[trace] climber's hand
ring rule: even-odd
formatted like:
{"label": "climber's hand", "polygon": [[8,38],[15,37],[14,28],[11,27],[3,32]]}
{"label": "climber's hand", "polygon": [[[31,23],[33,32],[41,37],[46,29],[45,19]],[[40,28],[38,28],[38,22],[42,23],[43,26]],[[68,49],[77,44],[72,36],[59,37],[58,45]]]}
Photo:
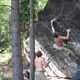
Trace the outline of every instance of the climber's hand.
{"label": "climber's hand", "polygon": [[71,30],[69,29],[65,30],[69,33]]}
{"label": "climber's hand", "polygon": [[52,23],[56,21],[56,18],[55,18],[51,20],[51,24]]}
{"label": "climber's hand", "polygon": [[48,65],[51,61],[49,58],[47,61],[47,63]]}

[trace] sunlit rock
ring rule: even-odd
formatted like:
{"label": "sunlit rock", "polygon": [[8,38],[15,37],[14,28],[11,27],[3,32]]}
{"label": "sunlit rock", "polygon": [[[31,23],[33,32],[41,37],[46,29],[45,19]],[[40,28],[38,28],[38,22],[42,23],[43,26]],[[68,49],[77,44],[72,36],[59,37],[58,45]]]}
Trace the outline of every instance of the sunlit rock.
{"label": "sunlit rock", "polygon": [[[47,4],[46,5],[43,10],[41,10],[38,14],[39,18],[39,22],[35,24],[36,28],[35,26],[35,36],[36,40],[35,43],[36,41],[35,47],[36,51],[39,50],[41,50],[45,56],[45,59],[50,58],[52,60],[50,64],[49,65],[50,68],[48,72],[50,73],[51,70],[51,75],[56,76],[63,77],[65,76],[70,77],[74,74],[75,74],[76,71],[80,69],[80,0],[48,0]],[[63,35],[67,34],[66,33],[66,29],[70,28],[71,30],[71,34],[70,32],[71,38],[71,39],[67,45],[67,48],[72,51],[75,55],[75,57],[72,56],[67,53],[70,53],[64,50],[57,50],[53,48],[54,40],[54,34],[52,32],[51,25],[51,21],[52,19],[56,19],[54,27],[56,31],[60,32],[62,36]],[[29,43],[28,44],[29,46]]]}

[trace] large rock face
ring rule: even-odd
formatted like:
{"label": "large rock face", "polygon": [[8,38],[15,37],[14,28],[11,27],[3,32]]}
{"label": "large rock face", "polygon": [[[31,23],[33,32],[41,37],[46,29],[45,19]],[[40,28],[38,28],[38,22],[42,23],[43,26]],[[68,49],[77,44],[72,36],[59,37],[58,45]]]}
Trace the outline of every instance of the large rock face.
{"label": "large rock face", "polygon": [[[70,77],[71,76],[79,69],[80,65],[79,56],[80,58],[80,41],[79,43],[80,39],[80,0],[48,0],[48,1],[45,7],[42,11],[40,11],[38,15],[39,17],[40,22],[36,24],[36,39],[44,48],[47,52],[47,53],[51,55],[51,57],[56,63],[55,65],[57,68],[58,69],[65,74],[65,75]],[[51,27],[50,23],[51,19],[53,19],[56,18],[56,22],[59,22],[59,24],[55,25],[55,27],[56,31],[57,31],[61,32],[62,36],[64,32],[65,35],[65,30],[68,28],[72,29],[71,30],[71,34],[72,38],[68,46],[69,50],[70,48],[74,53],[75,55],[76,53],[76,57],[72,58],[67,54],[69,52],[65,51],[58,51],[54,49],[53,48],[53,43],[54,45],[53,39],[54,39],[53,35],[51,31]]]}
{"label": "large rock face", "polygon": [[[43,52],[47,54],[52,60],[52,61],[51,65],[53,64],[53,66],[51,66],[50,67],[54,73],[58,75],[56,76],[63,77],[63,75],[59,75],[62,73],[68,77],[71,77],[78,69],[79,71],[80,65],[80,59],[79,61],[80,55],[80,41],[79,43],[80,39],[80,0],[48,0],[48,1],[45,7],[42,11],[40,11],[38,15],[39,17],[39,21],[40,19],[39,23],[36,24],[36,39],[38,42],[43,48]],[[61,32],[62,36],[64,32],[65,35],[65,30],[68,28],[72,29],[71,30],[71,34],[72,38],[68,45],[67,45],[68,47],[67,48],[73,51],[76,56],[74,57],[70,57],[72,56],[68,55],[68,52],[63,50],[64,51],[59,51],[54,49],[53,46],[54,42],[53,40],[54,38],[52,32],[50,23],[51,19],[52,19],[56,18],[56,23],[60,23],[55,25],[56,32],[57,31]]]}

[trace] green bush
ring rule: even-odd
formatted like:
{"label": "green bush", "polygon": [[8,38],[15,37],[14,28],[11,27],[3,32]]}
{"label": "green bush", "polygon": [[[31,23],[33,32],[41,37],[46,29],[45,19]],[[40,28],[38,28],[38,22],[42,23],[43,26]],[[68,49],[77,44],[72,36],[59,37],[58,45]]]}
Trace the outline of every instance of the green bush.
{"label": "green bush", "polygon": [[0,76],[0,80],[11,80],[13,79],[9,78],[4,79],[3,76]]}

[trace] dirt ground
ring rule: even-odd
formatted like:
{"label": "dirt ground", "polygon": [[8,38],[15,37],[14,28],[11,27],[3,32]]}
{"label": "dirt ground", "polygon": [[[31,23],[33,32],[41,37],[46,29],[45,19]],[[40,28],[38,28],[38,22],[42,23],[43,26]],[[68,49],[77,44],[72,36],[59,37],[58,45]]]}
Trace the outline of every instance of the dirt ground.
{"label": "dirt ground", "polygon": [[[5,76],[7,79],[9,79],[9,80],[13,80],[11,79],[12,78],[12,67],[11,67],[11,59],[9,59],[10,61],[8,62],[8,59],[7,59],[7,63],[2,63],[2,64],[0,63],[0,76]],[[63,78],[59,78],[54,76],[47,76],[47,78],[48,80],[70,80],[70,79],[63,79]],[[27,63],[27,60],[25,58],[23,58],[23,74],[26,70],[24,66],[26,66]],[[6,57],[4,55],[2,56],[1,54],[0,59],[1,59],[0,61],[2,60],[1,58]],[[25,80],[28,80],[27,78],[24,77]],[[2,61],[5,62],[5,61]],[[3,59],[3,60],[5,60]]]}
{"label": "dirt ground", "polygon": [[[13,77],[12,76],[12,71],[11,67],[7,66],[4,67],[6,67],[4,72],[6,77],[9,78]],[[67,79],[59,78],[54,76],[50,77],[52,76],[47,76],[47,79],[50,80],[69,80],[71,79]],[[3,75],[3,72],[0,72],[0,75]],[[29,80],[28,79],[24,77],[25,80]],[[23,74],[26,70],[24,69],[23,72],[24,70]]]}

